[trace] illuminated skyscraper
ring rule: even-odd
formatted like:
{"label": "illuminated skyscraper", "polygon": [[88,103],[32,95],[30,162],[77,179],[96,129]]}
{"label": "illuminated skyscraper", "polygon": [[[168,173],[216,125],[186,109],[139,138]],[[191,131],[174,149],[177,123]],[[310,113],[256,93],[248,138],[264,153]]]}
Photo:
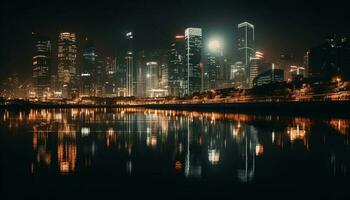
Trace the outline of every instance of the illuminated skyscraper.
{"label": "illuminated skyscraper", "polygon": [[59,89],[61,93],[62,97],[66,98],[76,96],[78,92],[77,85],[78,87],[77,80],[77,69],[76,65],[77,53],[76,36],[75,33],[64,32],[59,34],[58,45],[58,77]]}
{"label": "illuminated skyscraper", "polygon": [[247,66],[248,66],[250,59],[250,58],[254,56],[255,50],[254,52],[255,40],[254,25],[251,24],[247,22],[244,22],[238,25],[238,36],[237,34],[238,40],[238,44],[237,42],[238,50],[238,56],[239,56],[238,60],[240,61]]}
{"label": "illuminated skyscraper", "polygon": [[202,40],[202,29],[200,28],[187,28],[185,31],[185,47],[186,53],[185,51],[186,58],[185,60],[187,68],[186,71],[186,89],[185,93],[188,95],[191,95],[196,92],[200,92],[201,90],[201,80],[202,76],[200,62],[201,62]]}
{"label": "illuminated skyscraper", "polygon": [[148,58],[145,51],[143,50],[144,51],[139,51],[137,54],[137,87],[136,85],[137,92],[136,96],[139,97],[145,97],[146,95],[146,82],[147,66]]}
{"label": "illuminated skyscraper", "polygon": [[168,78],[169,94],[175,96],[183,96],[184,94],[185,82],[185,67],[186,69],[185,60],[185,36],[181,35],[177,35],[176,37],[175,35],[175,40],[172,42],[169,56],[168,71]]}
{"label": "illuminated skyscraper", "polygon": [[35,36],[35,42],[33,58],[33,81],[34,89],[36,96],[36,97],[43,98],[47,97],[49,86],[50,88],[50,84],[51,52],[51,43],[49,39],[45,37]]}
{"label": "illuminated skyscraper", "polygon": [[244,23],[238,24],[238,32],[237,36],[238,40],[237,42],[238,52],[238,61],[243,63],[244,67],[245,65],[245,71],[244,69],[246,84],[250,83],[249,82],[249,77],[248,70],[250,59],[250,58],[254,57],[255,53],[255,40],[254,25],[251,24],[247,22],[242,22]]}
{"label": "illuminated skyscraper", "polygon": [[134,94],[134,66],[133,39],[133,34],[132,32],[128,32],[126,35],[127,45],[127,49],[125,57],[126,73],[126,96],[133,96]]}
{"label": "illuminated skyscraper", "polygon": [[95,90],[94,86],[97,84],[94,84],[94,83],[97,77],[96,76],[97,72],[96,67],[96,59],[97,57],[94,45],[92,44],[91,40],[86,39],[86,44],[83,55],[83,64],[81,70],[81,91],[80,91],[82,96],[95,96]]}
{"label": "illuminated skyscraper", "polygon": [[207,60],[207,65],[206,67],[208,83],[207,85],[207,89],[219,89],[223,82],[225,77],[224,64],[223,50],[221,41],[220,41],[216,39],[212,39],[214,40],[209,41],[208,47]]}
{"label": "illuminated skyscraper", "polygon": [[262,52],[258,52],[258,50],[255,54],[255,56],[250,58],[249,71],[249,86],[250,88],[253,87],[253,81],[259,74],[259,67],[261,64],[263,57],[264,56]]}
{"label": "illuminated skyscraper", "polygon": [[116,58],[112,60],[110,57],[107,57],[105,61],[103,63],[105,75],[104,76],[104,95],[108,97],[112,97],[116,96],[117,90],[116,92],[117,79],[116,81],[117,66],[117,62]]}
{"label": "illuminated skyscraper", "polygon": [[153,91],[159,89],[159,66],[157,62],[152,61],[146,63],[147,67],[146,82],[146,93],[148,96],[152,96]]}

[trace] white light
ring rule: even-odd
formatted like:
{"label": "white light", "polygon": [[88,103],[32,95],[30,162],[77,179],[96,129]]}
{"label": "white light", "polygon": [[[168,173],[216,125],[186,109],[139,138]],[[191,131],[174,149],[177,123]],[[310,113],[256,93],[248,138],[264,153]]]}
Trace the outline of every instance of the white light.
{"label": "white light", "polygon": [[82,126],[81,131],[82,136],[88,136],[90,133],[90,128],[88,127],[83,127]]}
{"label": "white light", "polygon": [[201,38],[202,34],[202,29],[200,28],[189,28],[185,29],[185,38],[188,38],[190,36],[200,36]]}
{"label": "white light", "polygon": [[218,39],[213,39],[209,41],[208,45],[208,49],[211,50],[219,50],[222,46],[222,44],[220,40]]}
{"label": "white light", "polygon": [[147,66],[152,65],[157,65],[159,63],[155,62],[147,62],[146,64]]}

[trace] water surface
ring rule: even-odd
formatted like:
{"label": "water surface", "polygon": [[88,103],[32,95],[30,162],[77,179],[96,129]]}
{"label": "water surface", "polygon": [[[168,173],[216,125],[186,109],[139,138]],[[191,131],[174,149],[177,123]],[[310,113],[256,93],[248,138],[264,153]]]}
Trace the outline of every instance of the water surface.
{"label": "water surface", "polygon": [[288,198],[315,199],[321,198],[332,199],[340,199],[350,197],[348,191],[350,184],[350,120],[346,118],[281,116],[275,115],[253,115],[225,113],[132,109],[104,109],[51,109],[20,111],[10,111],[4,110],[0,112],[1,152],[1,195],[9,199],[20,198],[42,199],[69,198],[82,199],[93,198],[104,199],[108,198],[135,197],[141,194],[145,198],[154,198],[158,199],[199,197],[262,198],[284,199]]}

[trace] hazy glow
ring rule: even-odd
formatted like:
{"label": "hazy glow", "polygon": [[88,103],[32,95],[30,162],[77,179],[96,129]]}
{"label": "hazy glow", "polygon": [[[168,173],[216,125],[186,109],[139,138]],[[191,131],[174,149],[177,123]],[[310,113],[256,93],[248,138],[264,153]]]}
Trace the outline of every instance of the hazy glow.
{"label": "hazy glow", "polygon": [[214,51],[212,50],[217,50],[222,48],[222,43],[220,39],[216,38],[212,39],[208,42],[208,49]]}

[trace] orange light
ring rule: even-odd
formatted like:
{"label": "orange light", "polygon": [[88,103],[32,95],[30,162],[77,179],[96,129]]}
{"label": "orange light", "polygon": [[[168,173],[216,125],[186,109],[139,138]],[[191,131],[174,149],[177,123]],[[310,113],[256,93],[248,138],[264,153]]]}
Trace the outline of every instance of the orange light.
{"label": "orange light", "polygon": [[175,38],[178,39],[182,39],[186,37],[183,35],[176,35]]}
{"label": "orange light", "polygon": [[177,170],[181,170],[182,168],[182,163],[179,161],[178,160],[175,164],[175,169]]}

